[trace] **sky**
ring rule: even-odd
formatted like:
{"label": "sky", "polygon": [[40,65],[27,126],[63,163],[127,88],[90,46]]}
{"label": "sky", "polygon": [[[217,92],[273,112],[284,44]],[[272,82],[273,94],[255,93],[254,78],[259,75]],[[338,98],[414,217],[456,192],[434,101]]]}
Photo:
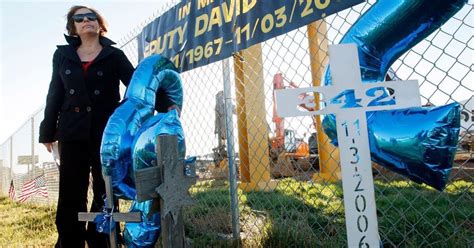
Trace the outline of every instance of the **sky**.
{"label": "sky", "polygon": [[[126,36],[167,5],[171,0],[114,1],[110,0],[82,1],[22,1],[0,0],[0,141],[0,145],[36,112],[44,105],[51,74],[52,56],[57,44],[64,44],[65,22],[64,17],[71,6],[78,4],[91,6],[99,10],[105,17],[109,24],[109,32],[107,36],[116,42]],[[429,96],[430,100],[436,105],[446,104],[449,100],[464,100],[472,96],[472,89],[466,89],[468,77],[462,83],[463,87],[456,87],[460,84],[455,80],[447,80],[442,77],[428,79],[433,82],[444,81],[440,84],[424,83],[420,89],[424,96]],[[441,48],[445,47],[452,35],[463,42],[472,42],[472,11],[467,6],[460,15],[467,23],[459,28],[459,20],[452,18],[447,24],[442,27],[443,31],[436,33],[432,43]],[[285,72],[285,76],[296,82],[311,82],[310,73],[299,74],[300,66],[307,67],[303,62],[310,58],[301,59],[300,64],[296,66],[288,64],[283,56],[267,51],[269,47],[275,51],[279,49],[272,47],[273,41],[262,48],[272,58],[265,61],[267,67],[273,66],[271,71],[266,71],[265,82],[271,82],[274,73],[273,69]],[[414,48],[414,56],[405,58],[403,62],[412,67],[416,67],[421,71],[427,71],[422,67],[431,68],[418,62],[419,54],[424,54],[428,59],[441,52],[423,52],[425,45],[421,44]],[[466,50],[464,46],[448,45],[445,52],[459,58],[466,64],[472,63],[472,44]],[[424,78],[397,60],[393,67],[397,70],[397,75],[404,79],[417,79],[423,82]],[[307,56],[307,50],[304,44],[296,44],[294,40],[290,42],[284,40],[290,37],[295,38],[304,34],[296,30],[279,38],[281,43],[290,43],[296,47],[295,57]],[[456,75],[467,75],[463,70],[470,70],[472,75],[472,67],[463,66],[461,70],[451,64],[443,64],[443,59],[436,60],[440,67],[450,69],[448,74],[457,80]],[[207,75],[205,68],[184,79],[191,81],[199,79],[203,81],[219,80],[215,74]],[[194,97],[209,99],[214,99],[214,94],[218,89],[209,90],[207,87],[205,92]],[[345,25],[343,30],[329,30],[329,35],[333,34],[339,36],[346,32],[349,26]],[[214,116],[213,107],[208,107],[209,112],[204,119],[213,120]],[[191,102],[202,103],[199,99],[192,99],[190,94],[187,99]],[[188,124],[184,119],[185,124],[192,128],[195,120],[191,119]],[[198,142],[199,148],[212,147],[213,143],[205,146]],[[205,128],[210,132],[208,136],[214,135],[211,128]],[[336,26],[336,19],[329,22]],[[340,40],[338,37],[329,37],[333,40]],[[267,122],[271,122],[271,117],[267,115]],[[206,75],[203,79],[195,75]],[[214,67],[206,69],[213,72]],[[437,77],[437,73],[431,73],[432,76]],[[272,94],[269,87],[266,92]],[[266,99],[272,99],[269,94]],[[302,124],[297,121],[298,127]],[[266,102],[269,107],[271,102]],[[277,69],[274,65],[280,65]],[[312,122],[310,117],[308,123]]]}
{"label": "sky", "polygon": [[[96,8],[104,15],[109,24],[108,37],[117,42],[125,37],[132,38],[131,32],[137,33],[144,24],[169,4],[179,0],[149,0],[127,1],[107,0],[85,1],[22,1],[0,0],[0,146],[35,113],[39,111],[44,105],[51,76],[52,58],[57,44],[65,44],[65,15],[71,6],[80,4]],[[423,103],[428,99],[437,106],[453,101],[464,101],[473,95],[472,70],[473,15],[472,6],[467,6],[457,14],[458,18],[451,18],[441,29],[415,47],[392,66],[402,80],[415,79],[419,80]],[[182,121],[184,130],[186,134],[188,155],[197,155],[210,154],[217,143],[214,132],[214,105],[215,93],[222,89],[221,61],[182,75],[183,82],[192,82],[185,92],[185,103]],[[308,69],[309,59],[304,27],[261,44],[265,57],[264,64],[266,117],[267,123],[273,127],[271,120],[272,78],[275,73],[283,72],[284,76],[303,87],[309,86],[312,80]],[[353,23],[358,15],[348,18],[348,10],[339,16],[329,16],[326,20],[332,25],[328,32],[328,39],[338,41],[351,25],[337,24],[345,20],[340,17],[346,17]],[[286,118],[286,125],[297,132],[297,137],[303,137],[314,131],[311,126],[313,119],[307,118]],[[36,141],[34,136],[35,149],[34,153],[47,160],[51,157]],[[14,157],[32,152],[30,146],[15,146]],[[30,142],[30,137],[19,132],[15,137],[16,143]],[[279,53],[282,45],[293,54],[290,56]],[[435,63],[440,69],[431,69]],[[14,166],[19,171],[24,169]],[[27,127],[20,130],[31,130]],[[205,83],[206,87],[198,87]],[[234,117],[234,127],[237,125]]]}
{"label": "sky", "polygon": [[162,0],[120,1],[114,0],[78,1],[22,1],[0,0],[0,119],[0,145],[11,135],[29,118],[44,105],[51,76],[52,57],[57,45],[66,44],[63,36],[65,32],[65,16],[69,8],[74,5],[85,5],[97,9],[106,19],[109,25],[109,30],[107,37],[117,42],[163,8],[170,1]]}

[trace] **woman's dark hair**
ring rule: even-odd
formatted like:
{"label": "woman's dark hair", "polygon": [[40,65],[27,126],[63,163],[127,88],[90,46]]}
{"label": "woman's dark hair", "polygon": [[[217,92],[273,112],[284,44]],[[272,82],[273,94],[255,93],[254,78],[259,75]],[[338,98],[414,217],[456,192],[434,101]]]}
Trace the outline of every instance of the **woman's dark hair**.
{"label": "woman's dark hair", "polygon": [[98,19],[97,19],[100,29],[100,35],[103,36],[107,33],[108,30],[108,26],[103,16],[96,10],[92,8],[85,6],[77,5],[71,7],[66,16],[67,20],[66,29],[67,30],[69,35],[77,35],[77,32],[75,28],[74,21],[72,18],[76,11],[84,8],[89,10],[95,14],[96,14]]}

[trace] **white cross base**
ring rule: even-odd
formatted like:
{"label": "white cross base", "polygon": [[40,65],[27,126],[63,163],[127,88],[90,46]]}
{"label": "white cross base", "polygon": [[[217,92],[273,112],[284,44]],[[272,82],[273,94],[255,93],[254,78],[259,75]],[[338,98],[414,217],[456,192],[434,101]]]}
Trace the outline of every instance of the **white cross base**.
{"label": "white cross base", "polygon": [[[333,85],[324,87],[317,87],[276,90],[276,100],[278,116],[289,117],[328,114],[335,114],[340,155],[348,246],[353,247],[380,247],[372,172],[366,115],[366,111],[388,110],[421,106],[418,84],[416,80],[369,83],[363,84],[361,80],[358,55],[356,45],[351,44],[329,46],[331,75]],[[312,111],[306,111],[298,106],[303,104],[314,109],[314,92],[323,94],[326,107],[320,110]],[[307,93],[312,93],[303,99],[299,96]]]}

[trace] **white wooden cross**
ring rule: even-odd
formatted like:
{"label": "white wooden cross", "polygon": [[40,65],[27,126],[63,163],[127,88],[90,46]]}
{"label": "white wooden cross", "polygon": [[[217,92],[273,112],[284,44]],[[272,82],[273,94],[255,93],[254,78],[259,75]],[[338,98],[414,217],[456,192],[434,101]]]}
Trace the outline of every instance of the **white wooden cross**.
{"label": "white wooden cross", "polygon": [[[340,155],[348,247],[380,247],[371,163],[366,114],[367,111],[388,110],[421,106],[418,84],[416,80],[369,83],[362,84],[357,49],[355,44],[331,45],[329,49],[330,66],[332,77],[332,86],[276,90],[277,113],[282,117],[289,117],[328,114],[335,114]],[[300,95],[314,92],[323,94],[326,107],[320,110],[312,111],[307,111],[302,108],[297,107],[303,104],[314,109],[315,105],[313,94],[301,100]]]}

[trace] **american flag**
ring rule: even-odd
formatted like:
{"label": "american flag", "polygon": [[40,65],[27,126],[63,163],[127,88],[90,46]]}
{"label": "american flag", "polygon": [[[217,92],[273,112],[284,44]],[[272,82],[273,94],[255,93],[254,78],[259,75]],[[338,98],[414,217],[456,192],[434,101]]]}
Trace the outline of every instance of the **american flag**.
{"label": "american flag", "polygon": [[13,182],[13,179],[12,179],[10,184],[9,191],[9,196],[11,200],[12,198],[12,201],[15,197],[15,190]]}
{"label": "american flag", "polygon": [[45,183],[45,179],[44,174],[22,185],[21,193],[18,199],[19,202],[23,202],[27,200],[30,197],[34,195],[38,194],[46,198],[48,198],[48,194],[47,189]]}

